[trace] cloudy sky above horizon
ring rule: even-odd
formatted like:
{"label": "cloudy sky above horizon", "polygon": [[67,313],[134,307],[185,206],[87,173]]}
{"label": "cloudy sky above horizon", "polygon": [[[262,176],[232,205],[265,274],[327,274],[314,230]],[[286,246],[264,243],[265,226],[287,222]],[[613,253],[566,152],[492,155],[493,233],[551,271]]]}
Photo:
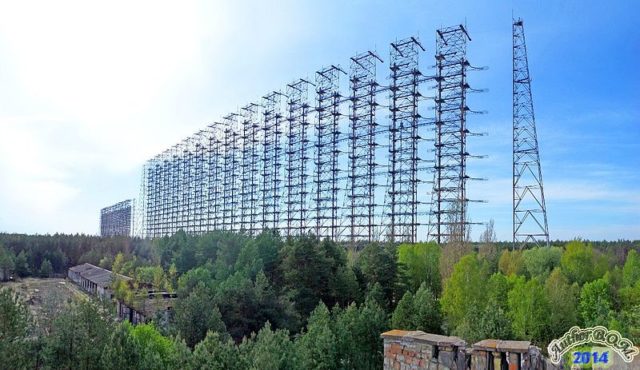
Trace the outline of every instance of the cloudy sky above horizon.
{"label": "cloudy sky above horizon", "polygon": [[[141,168],[146,160],[208,124],[301,76],[313,78],[314,71],[335,63],[347,68],[350,55],[374,49],[387,61],[389,42],[417,34],[428,51],[422,56],[425,70],[432,65],[436,27],[466,23],[472,38],[467,54],[472,64],[489,68],[470,77],[471,85],[488,91],[470,96],[470,108],[488,113],[468,118],[471,129],[489,135],[469,138],[469,150],[488,158],[469,162],[468,173],[488,180],[468,184],[470,198],[487,200],[470,208],[472,221],[495,220],[498,240],[511,239],[511,14],[524,18],[551,235],[551,239],[640,239],[640,74],[636,65],[640,54],[640,32],[635,18],[640,8],[637,2],[564,1],[560,2],[418,1],[349,1],[127,1],[96,2],[58,1],[0,2],[0,232],[39,233],[98,233],[99,208],[139,195]],[[471,234],[475,240],[482,230],[478,225]],[[380,80],[388,73],[380,66]]]}

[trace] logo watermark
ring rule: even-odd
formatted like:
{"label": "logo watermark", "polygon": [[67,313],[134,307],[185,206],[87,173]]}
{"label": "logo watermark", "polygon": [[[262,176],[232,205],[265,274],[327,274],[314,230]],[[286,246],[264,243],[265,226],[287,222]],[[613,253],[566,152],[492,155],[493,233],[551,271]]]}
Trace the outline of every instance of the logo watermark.
{"label": "logo watermark", "polygon": [[[558,339],[554,339],[547,347],[551,362],[557,365],[562,361],[563,356],[575,347],[591,343],[601,345],[610,349],[621,357],[626,363],[631,363],[636,355],[640,352],[629,339],[625,338],[617,331],[608,329],[602,326],[598,326],[583,329],[575,325],[562,337]],[[601,360],[608,362],[608,353],[606,358],[601,354],[595,354],[593,362],[597,362]],[[577,363],[584,363],[587,359],[583,354],[577,357]]]}

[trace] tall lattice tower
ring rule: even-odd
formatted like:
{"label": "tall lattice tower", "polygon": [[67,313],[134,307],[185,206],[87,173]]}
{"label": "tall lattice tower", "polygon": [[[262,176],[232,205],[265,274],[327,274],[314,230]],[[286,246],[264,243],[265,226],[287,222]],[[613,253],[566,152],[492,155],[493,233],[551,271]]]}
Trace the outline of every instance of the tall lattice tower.
{"label": "tall lattice tower", "polygon": [[283,154],[282,133],[283,116],[281,112],[281,98],[282,94],[279,92],[273,92],[263,96],[262,144],[261,173],[262,213],[261,211],[262,219],[261,226],[263,231],[267,229],[274,231],[278,229],[280,220],[280,208],[282,177],[282,170],[281,172]]}
{"label": "tall lattice tower", "polygon": [[350,79],[350,86],[351,90],[349,119],[350,123],[350,131],[348,136],[349,148],[349,161],[348,178],[349,188],[347,193],[348,209],[347,219],[349,223],[348,230],[348,239],[352,248],[356,248],[358,243],[371,243],[375,238],[375,223],[374,219],[376,210],[375,196],[377,163],[375,161],[377,124],[375,115],[377,107],[376,96],[378,85],[376,78],[376,63],[383,61],[374,53],[370,51],[351,58]]}
{"label": "tall lattice tower", "polygon": [[420,115],[418,111],[418,104],[421,97],[419,89],[419,81],[422,75],[419,69],[419,53],[425,49],[416,38],[412,37],[391,44],[390,57],[390,67],[389,107],[391,120],[389,130],[389,159],[388,176],[390,184],[388,188],[389,206],[389,211],[387,216],[389,220],[388,238],[390,242],[402,242],[415,243],[417,240],[418,212],[417,188],[418,184],[418,149],[419,137],[418,130]]}
{"label": "tall lattice tower", "polygon": [[437,86],[435,101],[436,118],[435,123],[435,152],[434,181],[430,216],[429,237],[439,243],[465,241],[469,228],[469,222],[467,216],[467,206],[469,201],[466,191],[466,183],[469,178],[466,169],[467,160],[469,156],[466,146],[466,140],[469,133],[466,116],[469,110],[466,99],[468,89],[467,74],[469,63],[466,57],[467,42],[471,39],[463,25],[437,29],[436,46],[436,74],[435,78]]}
{"label": "tall lattice tower", "polygon": [[259,158],[258,150],[259,138],[259,127],[257,119],[259,105],[252,103],[242,108],[241,141],[242,141],[241,152],[241,171],[240,212],[240,218],[239,218],[241,229],[246,231],[252,235],[258,231],[257,226],[257,222],[260,216],[258,212],[262,210],[258,208]]}
{"label": "tall lattice tower", "polygon": [[524,31],[522,19],[513,21],[513,247],[521,247],[527,244],[542,245],[549,246],[549,236],[543,184],[531,89],[531,81],[529,71]]}
{"label": "tall lattice tower", "polygon": [[222,187],[223,178],[225,167],[223,145],[225,136],[225,130],[222,124],[218,123],[214,123],[207,127],[207,134],[206,177],[207,187],[206,192],[207,204],[206,209],[207,231],[218,230],[222,229],[223,209],[223,197],[224,191]]}
{"label": "tall lattice tower", "polygon": [[206,208],[206,196],[207,192],[206,169],[205,165],[206,159],[206,148],[207,138],[205,130],[201,130],[191,137],[191,141],[194,149],[194,158],[193,175],[195,184],[193,191],[193,205],[192,214],[193,224],[192,231],[196,234],[202,234],[206,232],[207,217]]}
{"label": "tall lattice tower", "polygon": [[339,123],[341,115],[340,108],[341,97],[339,87],[339,77],[341,73],[346,74],[340,67],[331,66],[316,72],[316,101],[317,121],[315,133],[315,156],[314,160],[315,168],[313,181],[314,185],[313,197],[314,201],[314,210],[313,219],[315,220],[314,229],[316,235],[321,238],[327,237],[335,241],[338,236],[338,180],[339,174],[338,161],[340,152],[338,146],[340,133],[339,128]]}
{"label": "tall lattice tower", "polygon": [[285,185],[286,191],[286,237],[298,235],[306,232],[308,211],[307,192],[308,162],[309,158],[308,149],[309,140],[308,135],[308,130],[310,123],[308,119],[309,108],[308,97],[309,82],[302,79],[287,85],[286,94],[288,98],[288,113],[287,150],[286,181]]}
{"label": "tall lattice tower", "polygon": [[239,147],[240,130],[238,122],[238,114],[233,113],[224,117],[223,123],[224,127],[223,152],[224,161],[223,174],[223,182],[222,225],[222,229],[236,231],[240,229],[238,222],[239,216],[238,208],[239,204],[241,159],[239,153],[240,145]]}

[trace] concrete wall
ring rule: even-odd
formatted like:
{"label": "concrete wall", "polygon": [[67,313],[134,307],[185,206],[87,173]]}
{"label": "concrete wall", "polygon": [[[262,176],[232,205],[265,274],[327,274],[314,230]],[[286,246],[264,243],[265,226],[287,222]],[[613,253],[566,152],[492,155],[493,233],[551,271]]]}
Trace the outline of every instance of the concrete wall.
{"label": "concrete wall", "polygon": [[117,316],[121,319],[127,320],[134,324],[143,323],[149,320],[157,317],[159,313],[163,320],[169,321],[170,311],[172,310],[176,300],[176,295],[173,293],[162,293],[158,294],[145,294],[134,296],[134,301],[126,303],[118,299],[116,308]]}

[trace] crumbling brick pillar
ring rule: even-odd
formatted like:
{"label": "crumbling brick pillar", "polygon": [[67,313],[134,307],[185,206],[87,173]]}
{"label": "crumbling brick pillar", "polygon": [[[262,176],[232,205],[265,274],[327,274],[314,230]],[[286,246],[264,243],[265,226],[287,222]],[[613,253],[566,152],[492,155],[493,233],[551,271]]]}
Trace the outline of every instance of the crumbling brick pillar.
{"label": "crumbling brick pillar", "polygon": [[403,370],[407,369],[416,370],[424,369],[443,370],[467,370],[466,363],[466,342],[456,337],[450,337],[426,333],[418,331],[393,330],[382,334],[384,341],[384,369]]}
{"label": "crumbling brick pillar", "polygon": [[[506,362],[508,370],[538,370],[537,367],[531,367],[530,355],[537,353],[539,357],[539,349],[533,346],[527,341],[507,341],[501,340],[487,339],[473,344],[473,352],[486,353],[494,369],[502,369],[502,361]],[[474,366],[474,370],[489,369],[486,367]]]}

